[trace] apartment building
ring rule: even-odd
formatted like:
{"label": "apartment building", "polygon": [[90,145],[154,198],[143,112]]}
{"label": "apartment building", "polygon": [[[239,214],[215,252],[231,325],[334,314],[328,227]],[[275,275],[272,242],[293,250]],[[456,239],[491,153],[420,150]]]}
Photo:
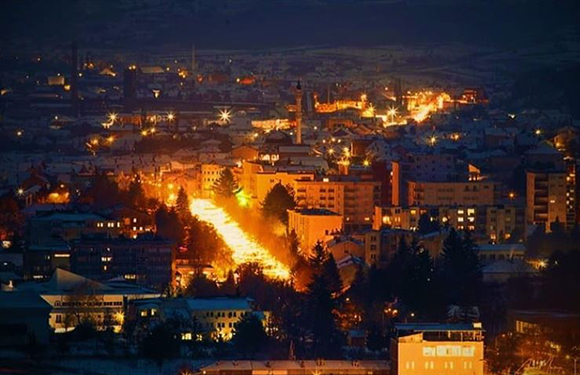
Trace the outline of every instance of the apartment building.
{"label": "apartment building", "polygon": [[499,195],[499,185],[493,182],[485,181],[478,181],[450,182],[431,182],[407,181],[408,195],[408,202],[409,206],[447,206],[462,205],[469,206],[494,205]]}
{"label": "apartment building", "polygon": [[401,160],[392,162],[392,200],[391,202],[393,206],[405,206],[412,203],[408,202],[407,180],[438,182],[451,181],[455,180],[459,177],[457,159],[454,155],[444,154],[410,154],[403,157]]}
{"label": "apartment building", "polygon": [[396,336],[391,339],[391,373],[395,375],[438,374],[457,375],[461,374],[484,375],[484,352],[483,331],[481,323],[449,324],[425,323],[410,323],[408,324],[395,324]]}
{"label": "apartment building", "polygon": [[567,184],[567,175],[565,171],[538,171],[528,170],[526,173],[526,225],[543,226],[549,232],[553,223],[557,221],[568,226],[573,226],[574,222],[568,223],[568,204],[570,201],[570,193]]}
{"label": "apartment building", "polygon": [[308,208],[327,209],[341,215],[343,219],[344,230],[348,232],[359,229],[371,227],[374,208],[380,201],[381,191],[381,182],[364,180],[351,176],[331,176],[313,180],[300,179],[293,182],[296,200],[299,208]]}
{"label": "apartment building", "polygon": [[343,219],[341,215],[326,209],[296,209],[288,211],[288,229],[295,232],[300,243],[302,253],[306,255],[310,254],[312,249],[318,241],[324,243],[343,230]]}

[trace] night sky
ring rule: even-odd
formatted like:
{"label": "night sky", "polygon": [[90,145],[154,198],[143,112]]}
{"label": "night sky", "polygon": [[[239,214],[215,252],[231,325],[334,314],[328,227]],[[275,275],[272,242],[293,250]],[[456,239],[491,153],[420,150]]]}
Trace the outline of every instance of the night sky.
{"label": "night sky", "polygon": [[89,42],[95,34],[107,33],[107,47],[141,49],[188,45],[192,43],[203,49],[246,49],[314,45],[335,45],[366,46],[392,44],[431,44],[451,42],[466,42],[499,47],[514,47],[547,40],[561,40],[562,35],[576,34],[580,6],[576,0],[522,0],[468,1],[464,0],[350,1],[325,0],[305,1],[244,0],[233,2],[218,0],[194,0],[177,2],[124,0],[120,1],[58,0],[4,0],[0,19],[4,29],[0,39],[3,46],[37,47],[46,43],[52,45],[69,42],[72,37]]}

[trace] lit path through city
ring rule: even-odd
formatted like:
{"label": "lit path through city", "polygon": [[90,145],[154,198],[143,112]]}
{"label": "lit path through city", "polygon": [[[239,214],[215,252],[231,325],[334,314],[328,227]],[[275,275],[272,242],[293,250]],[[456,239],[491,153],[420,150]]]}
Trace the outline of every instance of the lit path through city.
{"label": "lit path through city", "polygon": [[273,257],[268,250],[259,244],[249,235],[241,229],[237,222],[235,222],[225,210],[215,205],[211,200],[205,199],[193,199],[190,208],[193,215],[197,215],[199,219],[210,223],[215,227],[218,232],[232,251],[232,257],[236,265],[250,262],[254,262],[261,265],[266,276],[285,280],[290,278],[290,273],[289,268]]}

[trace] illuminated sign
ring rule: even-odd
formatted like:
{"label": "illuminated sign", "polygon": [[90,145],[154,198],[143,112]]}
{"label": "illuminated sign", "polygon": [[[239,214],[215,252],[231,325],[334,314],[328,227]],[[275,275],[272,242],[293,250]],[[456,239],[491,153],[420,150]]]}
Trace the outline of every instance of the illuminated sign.
{"label": "illuminated sign", "polygon": [[475,357],[475,347],[468,347],[457,345],[436,345],[438,346],[423,347],[423,356],[428,357]]}

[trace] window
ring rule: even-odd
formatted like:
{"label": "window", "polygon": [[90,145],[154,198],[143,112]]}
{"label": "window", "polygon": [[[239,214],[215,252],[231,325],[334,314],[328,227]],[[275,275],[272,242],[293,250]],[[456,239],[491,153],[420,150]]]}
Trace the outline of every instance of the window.
{"label": "window", "polygon": [[62,315],[58,314],[57,314],[55,318],[56,323],[62,323]]}

